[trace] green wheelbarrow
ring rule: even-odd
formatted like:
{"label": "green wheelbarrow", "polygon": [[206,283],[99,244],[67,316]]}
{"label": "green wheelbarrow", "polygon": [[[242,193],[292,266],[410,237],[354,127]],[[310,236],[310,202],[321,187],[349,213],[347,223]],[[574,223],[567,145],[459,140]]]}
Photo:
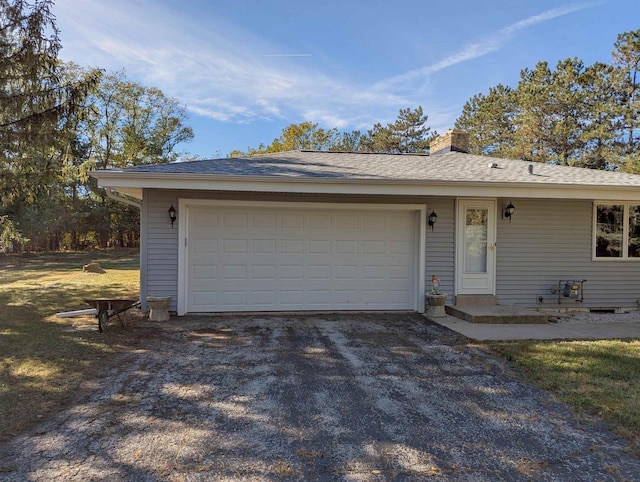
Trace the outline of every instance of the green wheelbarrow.
{"label": "green wheelbarrow", "polygon": [[125,322],[119,315],[134,307],[140,307],[140,300],[116,299],[103,300],[83,300],[88,304],[94,307],[97,311],[96,316],[98,323],[99,332],[104,332],[106,329],[110,318],[117,315],[122,327],[126,326]]}

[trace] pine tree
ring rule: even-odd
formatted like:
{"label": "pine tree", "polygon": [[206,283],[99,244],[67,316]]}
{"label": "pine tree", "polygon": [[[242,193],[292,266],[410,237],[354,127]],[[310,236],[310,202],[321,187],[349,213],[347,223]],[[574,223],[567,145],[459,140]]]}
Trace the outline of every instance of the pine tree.
{"label": "pine tree", "polygon": [[22,0],[0,0],[0,79],[2,86],[0,97],[0,144],[10,147],[9,156],[15,154],[24,144],[51,146],[65,125],[80,108],[85,97],[99,79],[99,72],[91,71],[84,77],[71,82],[66,81],[61,64],[57,57],[58,52],[61,47],[54,18],[51,12],[52,0],[36,0],[33,4]]}
{"label": "pine tree", "polygon": [[487,95],[477,94],[465,103],[460,117],[456,120],[455,127],[469,133],[470,139],[470,152],[474,154],[481,154],[499,157],[510,157],[514,155],[515,129],[513,122],[517,111],[517,106],[514,100],[514,91],[510,88],[499,83],[496,87],[491,87]]}
{"label": "pine tree", "polygon": [[389,123],[385,126],[379,123],[375,124],[367,133],[362,143],[363,149],[368,152],[391,153],[427,153],[432,140],[437,137],[437,133],[430,133],[431,129],[427,124],[428,116],[423,113],[423,107],[419,106],[413,110],[409,108],[400,109],[397,119],[393,123]]}
{"label": "pine tree", "polygon": [[413,112],[410,108],[400,109],[397,120],[388,126],[390,133],[389,138],[392,144],[391,152],[404,153],[424,153],[428,152],[430,142],[434,139],[436,135],[430,133],[430,128],[427,124],[428,116],[424,114],[421,106],[418,106]]}
{"label": "pine tree", "polygon": [[634,31],[626,32],[619,35],[614,45],[614,50],[612,54],[614,65],[621,69],[624,75],[619,85],[622,107],[623,136],[619,143],[621,155],[628,159],[629,166],[626,170],[636,172],[636,166],[640,167],[640,29]]}
{"label": "pine tree", "polygon": [[521,78],[516,90],[516,98],[519,106],[519,110],[514,120],[516,130],[515,145],[517,156],[523,160],[539,162],[546,162],[550,160],[551,154],[549,150],[551,127],[551,113],[550,92],[552,81],[552,74],[546,62],[539,62],[533,70],[525,68],[521,72]]}
{"label": "pine tree", "polygon": [[559,62],[553,71],[546,62],[540,62],[532,69],[523,69],[517,88],[513,89],[499,85],[489,90],[489,94],[477,94],[464,105],[461,115],[456,122],[456,127],[470,132],[471,152],[497,156],[602,169],[621,169],[631,172],[640,172],[640,30],[619,34],[613,53],[613,64],[597,63],[586,67],[580,59],[569,58]]}
{"label": "pine tree", "polygon": [[617,136],[620,131],[622,107],[620,94],[617,88],[623,76],[621,70],[608,64],[597,62],[586,68],[581,78],[581,82],[583,94],[582,129],[581,139],[582,143],[582,151],[576,158],[574,162],[575,166],[599,169],[615,169],[619,162],[615,147]]}
{"label": "pine tree", "polygon": [[585,114],[585,103],[582,79],[584,68],[583,62],[576,58],[568,59],[559,62],[552,73],[551,84],[548,90],[548,106],[549,126],[548,141],[549,159],[557,164],[568,165],[584,150],[583,133]]}
{"label": "pine tree", "polygon": [[63,150],[70,137],[69,132],[82,108],[85,97],[96,84],[100,76],[99,71],[90,71],[86,76],[70,81],[65,76],[57,55],[61,46],[54,18],[51,12],[52,0],[37,0],[30,2],[23,0],[0,0],[0,146],[0,191],[3,195],[0,201],[0,216],[3,220],[0,227],[1,249],[9,248],[12,240],[24,243],[24,236],[20,235],[19,212],[41,199],[47,200],[61,166]]}

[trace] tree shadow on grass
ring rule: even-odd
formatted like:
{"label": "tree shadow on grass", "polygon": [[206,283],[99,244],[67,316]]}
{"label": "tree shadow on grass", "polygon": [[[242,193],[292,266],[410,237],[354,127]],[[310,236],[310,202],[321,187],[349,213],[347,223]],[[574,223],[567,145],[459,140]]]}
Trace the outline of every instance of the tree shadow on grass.
{"label": "tree shadow on grass", "polygon": [[27,321],[32,314],[29,305],[11,309],[16,318],[0,320],[0,351],[3,355],[0,360],[0,439],[13,436],[33,425],[77,396],[81,385],[88,379],[103,376],[102,367],[120,354],[136,348],[136,344],[119,325],[113,327],[110,333],[102,334],[98,332],[96,319],[85,316],[81,322],[92,326],[90,330],[75,330],[70,322],[58,323],[44,321],[34,322]]}
{"label": "tree shadow on grass", "polygon": [[[89,308],[84,299],[137,299],[138,294],[125,284],[116,280],[111,282],[104,278],[94,287],[89,278],[84,279],[81,274],[70,283],[64,276],[65,269],[77,269],[77,263],[86,253],[42,255],[30,257],[2,258],[0,269],[6,269],[9,275],[3,290],[0,286],[0,441],[11,437],[32,426],[76,397],[82,384],[88,379],[101,376],[101,366],[125,352],[136,347],[134,340],[123,330],[114,329],[112,333],[98,334],[97,321],[91,317],[80,319],[60,319],[54,317],[55,312]],[[119,262],[127,268],[138,260],[134,257],[126,257],[120,262],[115,255],[111,263],[117,270]],[[69,329],[79,323],[94,325],[95,329],[85,330]],[[56,281],[55,274],[62,272],[60,282]]]}

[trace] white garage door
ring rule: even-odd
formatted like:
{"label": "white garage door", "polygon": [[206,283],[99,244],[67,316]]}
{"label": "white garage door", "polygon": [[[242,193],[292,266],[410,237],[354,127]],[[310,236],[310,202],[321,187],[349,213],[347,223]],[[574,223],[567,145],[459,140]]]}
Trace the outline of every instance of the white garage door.
{"label": "white garage door", "polygon": [[201,205],[187,207],[185,295],[187,312],[339,310],[413,310],[416,306],[418,269],[416,252],[417,212],[402,210],[353,210],[225,207]]}

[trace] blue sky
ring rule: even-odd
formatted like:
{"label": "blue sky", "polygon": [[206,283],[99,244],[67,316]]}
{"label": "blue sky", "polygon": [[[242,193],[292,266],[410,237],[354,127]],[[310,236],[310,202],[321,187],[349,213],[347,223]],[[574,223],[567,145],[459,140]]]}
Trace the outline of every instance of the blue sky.
{"label": "blue sky", "polygon": [[640,1],[634,0],[569,1],[535,0],[458,0],[438,1],[416,0],[271,0],[57,0],[54,9],[63,44],[62,59],[111,71],[125,69],[129,79],[158,88],[187,107],[196,138],[179,149],[205,158],[226,156],[230,151],[270,143],[286,126],[308,120],[327,128],[368,130],[375,122],[393,122],[401,108],[422,106],[433,129],[442,132],[452,127],[466,100],[498,83],[516,86],[520,70],[544,59],[552,65],[567,57],[580,57],[587,65],[595,61],[608,61],[618,33],[640,28]]}

